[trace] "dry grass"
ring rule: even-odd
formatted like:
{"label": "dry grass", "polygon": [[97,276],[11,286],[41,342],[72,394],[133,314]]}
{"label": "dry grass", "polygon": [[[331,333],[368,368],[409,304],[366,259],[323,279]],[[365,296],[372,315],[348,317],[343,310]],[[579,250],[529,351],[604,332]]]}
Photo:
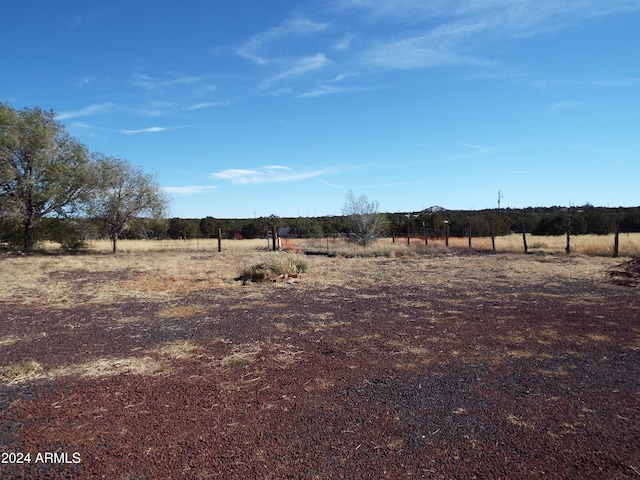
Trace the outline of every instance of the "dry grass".
{"label": "dry grass", "polygon": [[[363,256],[373,256],[393,258],[411,256],[423,253],[444,253],[451,249],[468,248],[468,237],[450,237],[448,250],[443,239],[430,238],[426,249],[423,240],[415,238],[408,245],[405,237],[397,236],[394,244],[391,238],[380,238],[373,241],[366,247],[338,238],[291,239],[291,243],[298,249],[346,257]],[[190,240],[120,240],[118,244],[119,254],[133,254],[159,252],[175,253],[180,252],[203,253],[218,253],[218,239],[192,239]],[[574,253],[587,255],[612,256],[614,244],[614,235],[590,235],[575,235],[571,237],[571,248]],[[566,236],[537,236],[527,233],[527,241],[530,252],[565,253]],[[251,240],[222,240],[221,244],[222,252],[242,255],[249,251],[267,251],[271,248],[267,239],[253,239]],[[624,233],[619,236],[619,255],[625,257],[640,257],[640,233]],[[519,253],[523,251],[522,234],[514,233],[510,235],[496,237],[495,242],[497,252]],[[111,244],[109,240],[88,241],[89,250],[98,253],[111,253]],[[491,237],[473,237],[471,247],[475,250],[492,250]],[[37,245],[40,250],[59,251],[59,245],[51,242],[44,242]]]}
{"label": "dry grass", "polygon": [[[220,253],[200,253],[175,250],[116,254],[5,256],[0,259],[0,301],[17,304],[53,306],[63,308],[85,303],[111,304],[130,299],[150,299],[173,302],[194,292],[223,292],[236,289],[240,282],[233,281],[247,266],[279,263],[295,265],[304,264],[308,271],[300,282],[315,288],[341,286],[359,295],[362,287],[376,284],[401,286],[409,282],[428,282],[434,289],[441,285],[458,286],[468,291],[477,282],[497,285],[516,281],[525,288],[529,284],[552,281],[560,283],[573,280],[602,280],[607,270],[629,259],[598,256],[555,254],[528,255],[504,253],[500,255],[461,255],[455,249],[444,255],[424,255],[415,250],[400,254],[408,248],[380,240],[369,248],[397,249],[393,255],[344,257],[312,256],[283,252],[270,252],[256,249],[254,244],[235,241],[236,248]],[[203,310],[184,311],[173,306],[159,312],[160,318],[174,318],[204,314]],[[264,300],[258,289],[244,295],[244,303]],[[6,337],[1,342],[12,342],[16,339]],[[478,295],[478,304],[485,300]],[[6,318],[11,319],[10,310]]]}
{"label": "dry grass", "polygon": [[[433,254],[443,253],[455,249],[468,249],[468,237],[449,237],[449,248],[446,247],[444,239],[436,239],[430,238],[427,247],[422,240],[414,239],[408,244],[405,238],[398,236],[393,243],[391,238],[379,238],[366,247],[340,239],[292,239],[292,242],[297,248],[344,257],[372,256],[392,258],[413,256],[426,253]],[[608,235],[576,235],[571,237],[571,248],[573,253],[587,255],[612,256],[614,244],[614,234]],[[566,236],[537,236],[527,233],[527,242],[530,253],[565,254]],[[625,257],[640,257],[640,233],[620,234],[619,241],[619,255]],[[517,253],[524,252],[522,234],[512,234],[495,238],[496,252]],[[476,237],[471,239],[473,250],[488,251],[492,249],[491,237]]]}
{"label": "dry grass", "polygon": [[258,355],[262,349],[261,345],[257,342],[255,343],[245,344],[236,346],[231,353],[220,360],[220,366],[228,368],[234,368],[243,367],[256,361]]}
{"label": "dry grass", "polygon": [[[571,237],[571,249],[573,253],[587,255],[612,256],[614,247],[614,234],[608,235],[576,235]],[[564,253],[566,245],[566,236],[538,236],[527,234],[527,242],[530,252],[559,253]],[[640,233],[628,233],[619,235],[619,255],[625,257],[640,257]],[[496,237],[496,249],[500,251],[517,253],[523,251],[523,242],[521,234],[514,234],[503,237]]]}
{"label": "dry grass", "polygon": [[202,348],[189,340],[175,340],[177,341],[169,342],[154,351],[160,354],[171,358],[182,359],[187,359],[197,357],[202,350]]}
{"label": "dry grass", "polygon": [[169,369],[168,364],[148,356],[143,357],[111,358],[102,358],[76,364],[66,365],[45,371],[41,364],[32,360],[28,360],[5,366],[0,368],[0,382],[5,382],[10,384],[21,383],[41,378],[57,378],[66,376],[95,378],[122,374],[155,375],[167,373]]}
{"label": "dry grass", "polygon": [[13,383],[19,383],[31,380],[31,379],[38,378],[42,373],[42,367],[39,363],[32,360],[26,360],[18,363],[0,367],[0,382]]}
{"label": "dry grass", "polygon": [[132,356],[124,358],[101,358],[82,363],[65,366],[49,371],[46,376],[50,378],[55,378],[60,376],[101,377],[123,374],[154,375],[168,373],[169,367],[166,363],[157,360],[149,356],[139,357]]}
{"label": "dry grass", "polygon": [[[118,243],[118,252],[125,253],[174,252],[213,253],[218,253],[218,243],[217,239],[192,239],[188,240],[120,240]],[[261,239],[255,239],[251,240],[222,240],[221,245],[222,252],[232,251],[259,250],[264,250],[268,249],[268,245],[267,240]],[[96,252],[105,253],[111,253],[111,242],[107,240],[89,241],[89,249]]]}

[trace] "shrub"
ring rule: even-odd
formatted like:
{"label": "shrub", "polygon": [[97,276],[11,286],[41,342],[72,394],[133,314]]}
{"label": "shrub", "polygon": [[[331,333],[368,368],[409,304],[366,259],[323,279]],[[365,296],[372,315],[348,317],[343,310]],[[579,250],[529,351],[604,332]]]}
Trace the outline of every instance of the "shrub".
{"label": "shrub", "polygon": [[273,261],[257,263],[243,269],[239,276],[236,280],[251,281],[257,282],[271,280],[282,275],[295,275],[308,272],[308,265],[305,261],[289,257],[287,258],[276,259]]}

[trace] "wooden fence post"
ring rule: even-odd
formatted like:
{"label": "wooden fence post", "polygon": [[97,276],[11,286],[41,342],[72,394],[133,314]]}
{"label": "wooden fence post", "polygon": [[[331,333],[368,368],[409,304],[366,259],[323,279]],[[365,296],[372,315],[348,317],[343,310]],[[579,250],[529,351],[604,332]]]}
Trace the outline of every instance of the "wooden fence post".
{"label": "wooden fence post", "polygon": [[448,247],[449,245],[449,222],[447,221],[445,221],[445,246]]}
{"label": "wooden fence post", "polygon": [[408,225],[407,230],[407,245],[410,245],[410,228]]}
{"label": "wooden fence post", "polygon": [[277,251],[277,234],[275,225],[273,225],[272,228],[272,233],[273,247],[273,251]]}
{"label": "wooden fence post", "polygon": [[221,229],[219,229],[217,230],[218,246],[218,252],[221,252],[221,240],[222,238]]}
{"label": "wooden fence post", "polygon": [[567,254],[571,254],[570,236],[571,238],[571,211],[569,214],[567,226],[567,230],[566,237],[567,239],[566,246],[565,250]]}
{"label": "wooden fence post", "polygon": [[472,247],[472,231],[471,222],[469,223],[468,238],[468,246],[470,250]]}
{"label": "wooden fence post", "polygon": [[617,259],[619,252],[619,224],[616,220],[615,232],[614,241],[614,248],[613,257]]}
{"label": "wooden fence post", "polygon": [[524,247],[524,253],[527,254],[528,252],[528,247],[526,237],[526,229],[524,220],[522,220],[522,232]]}
{"label": "wooden fence post", "polygon": [[490,230],[492,242],[492,251],[494,252],[496,251],[495,242],[495,235],[493,227],[493,224],[490,220]]}

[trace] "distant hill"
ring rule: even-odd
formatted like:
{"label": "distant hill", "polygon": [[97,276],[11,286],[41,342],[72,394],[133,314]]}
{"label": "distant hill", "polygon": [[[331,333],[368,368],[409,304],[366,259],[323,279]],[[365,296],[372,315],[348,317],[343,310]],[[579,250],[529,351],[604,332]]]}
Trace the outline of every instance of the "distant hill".
{"label": "distant hill", "polygon": [[435,205],[433,206],[432,206],[423,210],[422,209],[422,213],[434,213],[448,211],[445,208],[440,206]]}

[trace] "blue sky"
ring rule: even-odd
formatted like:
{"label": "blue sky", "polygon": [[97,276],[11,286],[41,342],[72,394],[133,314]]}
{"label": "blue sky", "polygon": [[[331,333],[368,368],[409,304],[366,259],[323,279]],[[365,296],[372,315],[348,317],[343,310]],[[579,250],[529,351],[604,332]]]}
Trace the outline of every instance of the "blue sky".
{"label": "blue sky", "polygon": [[154,173],[171,200],[170,216],[186,217],[318,216],[340,214],[348,189],[379,202],[381,212],[417,211],[436,204],[451,209],[495,208],[501,190],[503,207],[569,205],[640,206],[640,0],[454,0],[216,1],[112,0],[108,2],[27,0],[2,5],[0,100],[17,109],[38,106],[55,111],[70,133],[94,151],[121,157]]}

